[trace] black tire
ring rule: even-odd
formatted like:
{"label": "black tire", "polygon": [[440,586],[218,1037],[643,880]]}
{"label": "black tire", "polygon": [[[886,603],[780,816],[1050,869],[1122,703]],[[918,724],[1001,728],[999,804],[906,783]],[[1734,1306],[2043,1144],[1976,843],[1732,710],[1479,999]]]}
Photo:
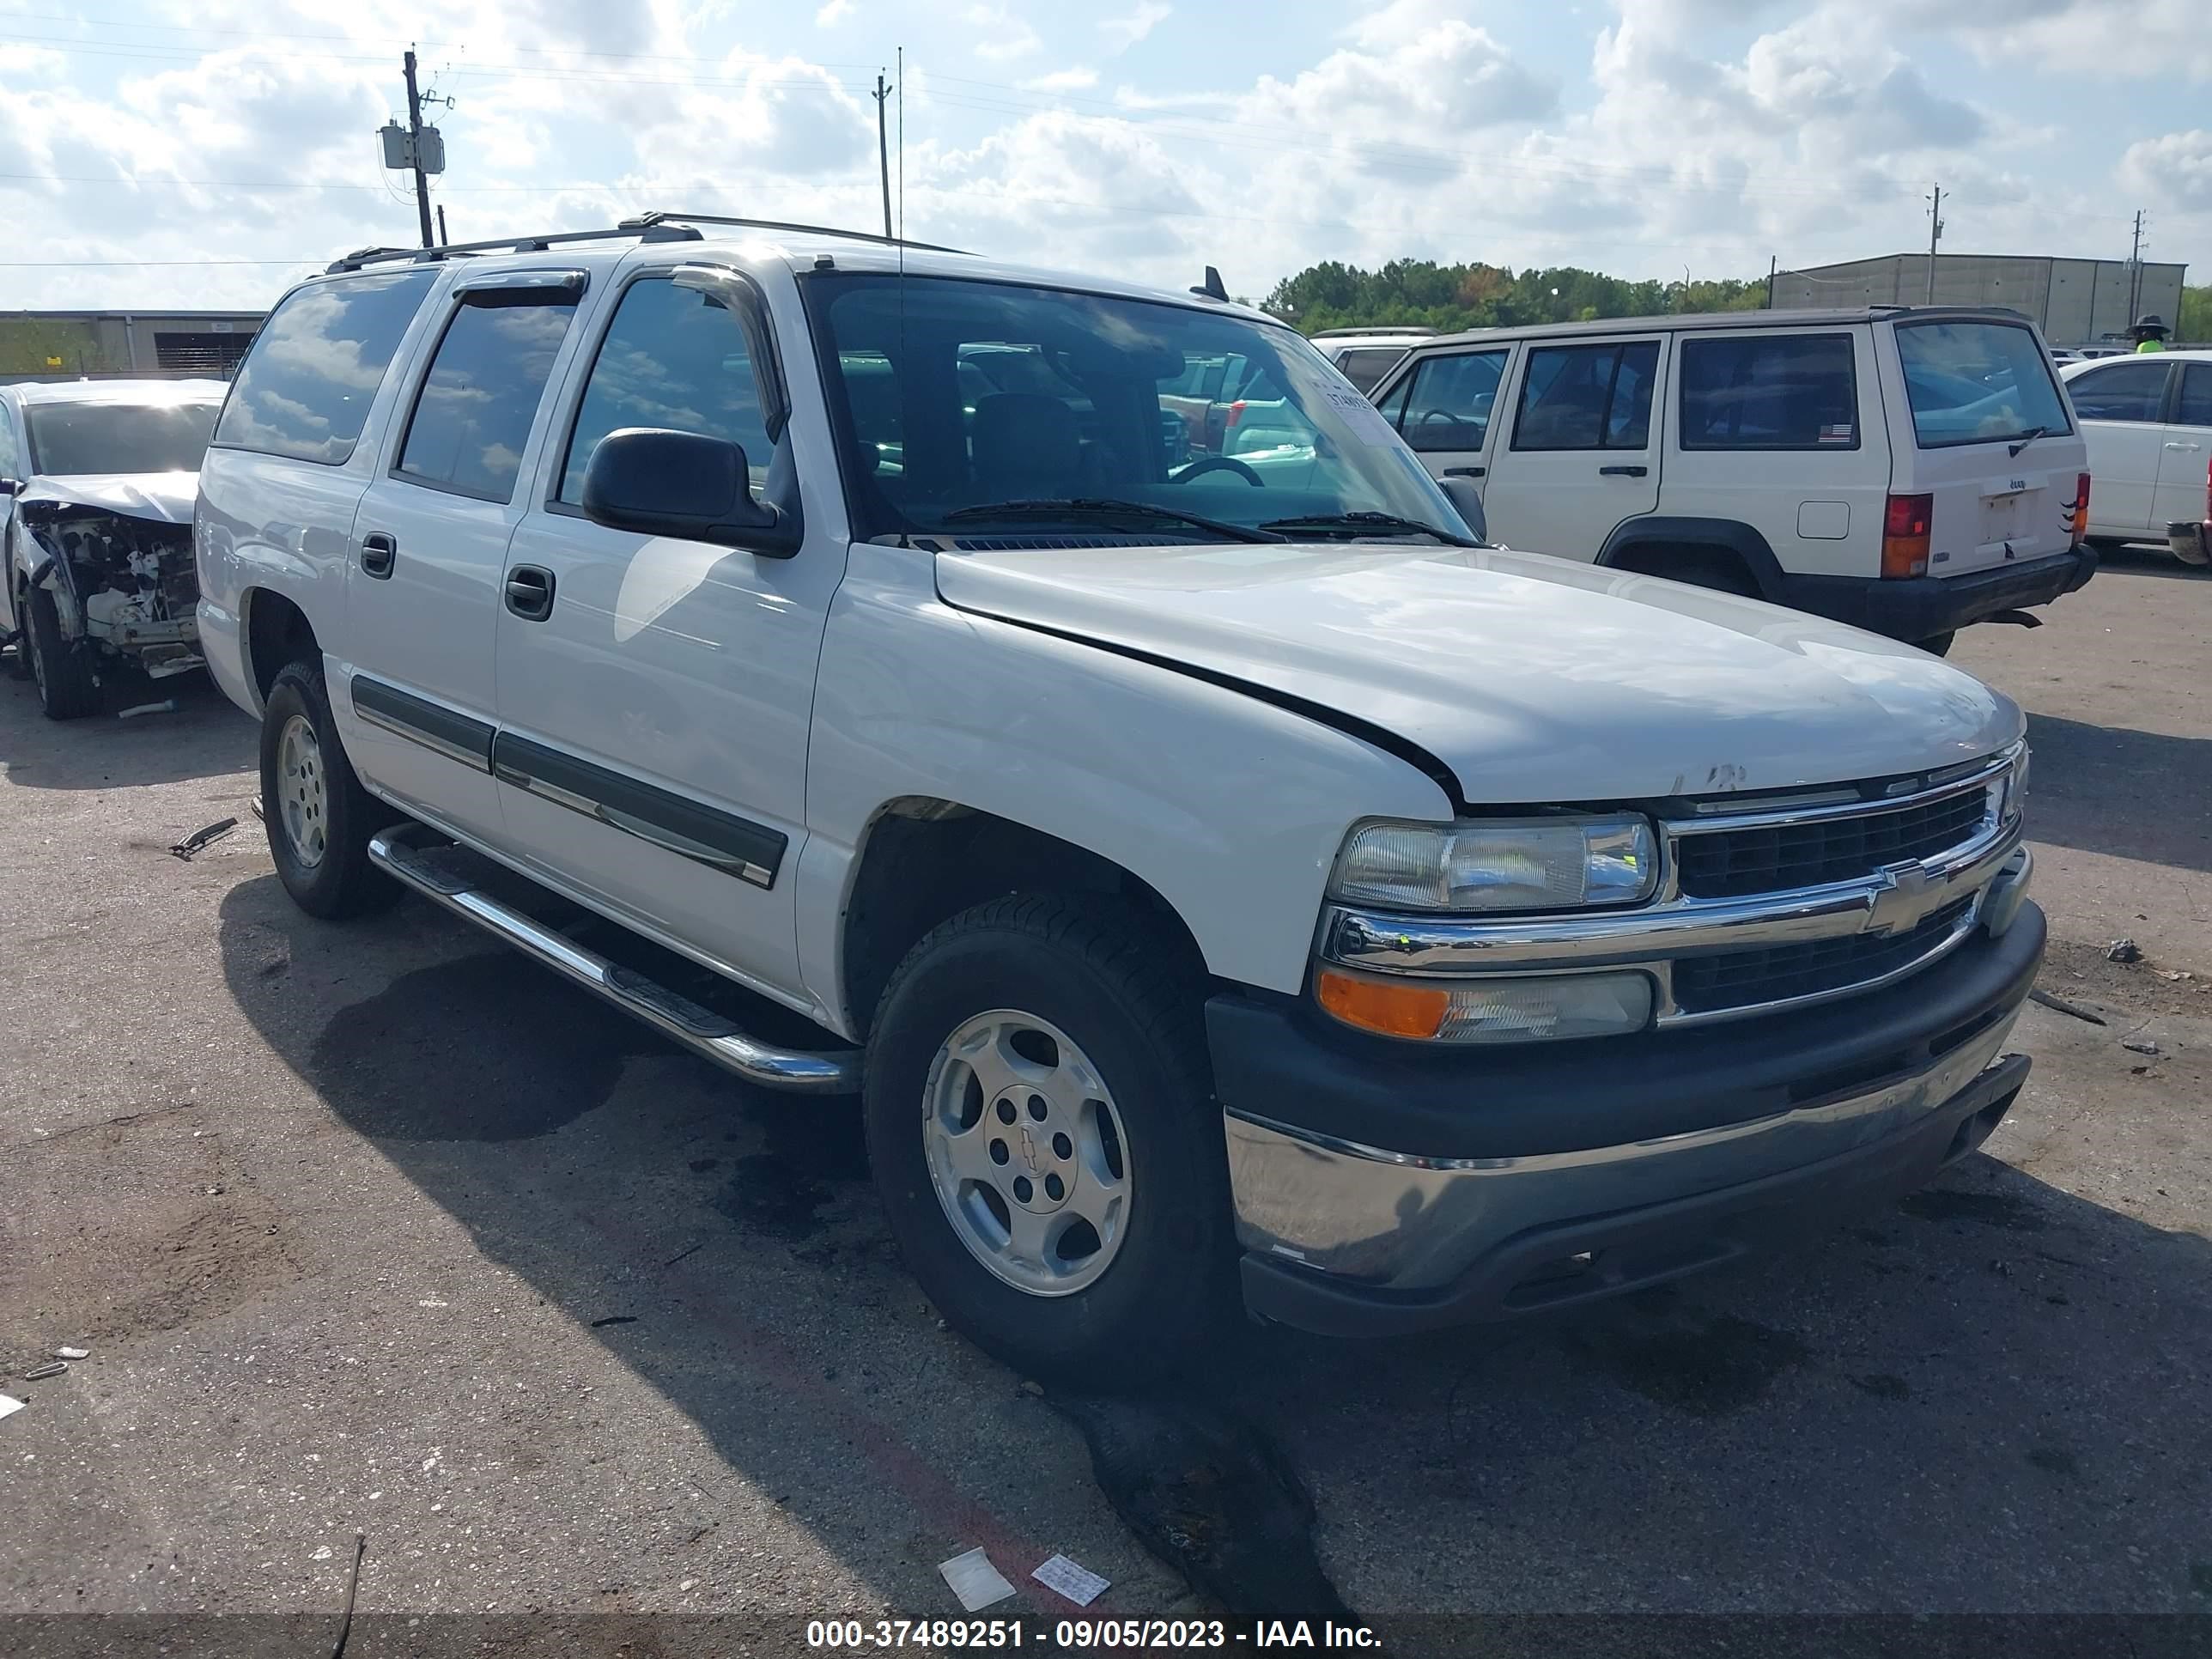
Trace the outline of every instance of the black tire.
{"label": "black tire", "polygon": [[[278,672],[264,705],[260,749],[262,804],[267,841],[279,877],[295,904],[313,915],[335,920],[383,909],[398,899],[404,890],[368,861],[369,837],[400,817],[363,788],[345,756],[331,714],[320,665],[297,659]],[[284,731],[294,718],[303,718],[313,732],[323,787],[319,818],[325,842],[319,860],[311,862],[295,845],[283,811],[280,757]]]}
{"label": "black tire", "polygon": [[44,714],[52,720],[63,720],[84,717],[100,711],[103,698],[87,648],[67,641],[62,632],[58,607],[52,593],[43,587],[33,587],[26,596],[23,650],[27,653]]}
{"label": "black tire", "polygon": [[1912,642],[1920,649],[1939,657],[1948,656],[1955,641],[1956,630],[1948,630]]}
{"label": "black tire", "polygon": [[[1007,896],[964,912],[927,935],[906,957],[884,992],[867,1043],[865,1093],[866,1133],[875,1184],[910,1270],[951,1324],[1021,1373],[1096,1392],[1139,1386],[1200,1361],[1224,1330],[1236,1328],[1233,1237],[1223,1132],[1212,1097],[1201,1020],[1205,980],[1162,927],[1130,921],[1123,908],[1058,896]],[[1004,1007],[1042,1017],[1067,1036],[1098,1072],[1121,1123],[1131,1195],[1117,1252],[1094,1281],[1068,1295],[1041,1296],[1011,1285],[980,1261],[955,1231],[931,1176],[923,1131],[931,1072],[941,1046],[974,1016]]]}

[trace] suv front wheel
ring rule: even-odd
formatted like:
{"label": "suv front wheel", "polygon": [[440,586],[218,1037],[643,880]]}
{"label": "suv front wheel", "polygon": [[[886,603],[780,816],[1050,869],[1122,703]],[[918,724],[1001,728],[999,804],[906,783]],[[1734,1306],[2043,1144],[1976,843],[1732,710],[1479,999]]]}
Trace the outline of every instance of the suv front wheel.
{"label": "suv front wheel", "polygon": [[909,952],[884,992],[868,1043],[865,1103],[870,1162],[890,1226],[915,1275],[951,1324],[1021,1371],[1093,1391],[1139,1383],[1195,1361],[1232,1316],[1230,1208],[1221,1118],[1212,1101],[1200,1018],[1204,988],[1164,928],[1132,921],[1116,908],[1077,899],[1012,896],[979,906],[939,927]]}
{"label": "suv front wheel", "polygon": [[341,746],[319,665],[297,659],[278,672],[265,701],[261,739],[261,791],[266,836],[279,878],[295,903],[312,915],[332,920],[384,908],[397,899],[403,890],[369,863],[367,848],[372,834],[398,816],[379,804],[360,783]]}

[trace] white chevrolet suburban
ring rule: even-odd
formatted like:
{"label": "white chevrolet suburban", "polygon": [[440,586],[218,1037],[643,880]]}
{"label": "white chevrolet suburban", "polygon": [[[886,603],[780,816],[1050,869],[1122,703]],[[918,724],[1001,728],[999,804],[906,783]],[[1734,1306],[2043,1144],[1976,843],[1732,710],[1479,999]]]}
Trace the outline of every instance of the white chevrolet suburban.
{"label": "white chevrolet suburban", "polygon": [[2097,562],[2086,542],[2092,469],[2043,342],[2027,317],[2004,311],[1883,307],[1802,313],[1748,312],[1495,329],[1419,343],[1372,394],[1385,416],[1439,477],[1468,479],[1482,497],[1490,531],[1507,544],[1761,597],[1945,653],[1958,628],[2051,602],[2088,581]]}
{"label": "white chevrolet suburban", "polygon": [[[875,1182],[912,1271],[952,1322],[1015,1364],[1099,1386],[1182,1362],[1233,1309],[1322,1332],[1395,1331],[1568,1304],[1730,1260],[1778,1228],[1905,1190],[1979,1145],[2019,1092],[2028,1062],[2003,1050],[2045,945],[2021,836],[2023,718],[2006,697],[1912,648],[1741,597],[1481,545],[1413,454],[1297,334],[1206,289],[1171,295],[836,232],[656,215],[612,231],[349,257],[282,300],[238,373],[204,467],[196,524],[204,648],[226,691],[261,721],[264,810],[277,874],[303,908],[337,918],[411,889],[758,1085],[826,1097],[860,1091]],[[1310,435],[1294,465],[1206,451],[1164,398],[1198,363],[1244,358]]]}

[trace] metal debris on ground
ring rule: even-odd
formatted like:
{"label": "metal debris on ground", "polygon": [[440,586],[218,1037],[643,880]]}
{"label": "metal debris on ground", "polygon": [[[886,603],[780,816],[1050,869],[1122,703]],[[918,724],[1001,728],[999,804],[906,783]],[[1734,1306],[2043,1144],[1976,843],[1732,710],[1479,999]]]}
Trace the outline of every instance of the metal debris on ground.
{"label": "metal debris on ground", "polygon": [[985,1550],[981,1546],[940,1564],[938,1570],[966,1611],[973,1613],[1014,1595],[1014,1589],[990,1561]]}
{"label": "metal debris on ground", "polygon": [[123,720],[155,714],[178,712],[179,703],[173,698],[135,706],[119,711],[117,718]]}
{"label": "metal debris on ground", "polygon": [[2107,960],[2121,963],[2134,963],[2142,960],[2142,952],[2136,942],[2130,938],[2121,938],[2112,942],[2106,954]]}
{"label": "metal debris on ground", "polygon": [[33,1367],[20,1374],[24,1381],[41,1380],[65,1373],[70,1368],[66,1363],[52,1362]]}
{"label": "metal debris on ground", "polygon": [[1084,1568],[1063,1554],[1056,1553],[1034,1569],[1030,1577],[1079,1606],[1087,1607],[1109,1588],[1110,1581]]}
{"label": "metal debris on ground", "polygon": [[2147,1056],[2156,1057],[2161,1054],[2161,1049],[2154,1041],[2128,1039],[2122,1042],[2121,1046],[2129,1051]]}
{"label": "metal debris on ground", "polygon": [[206,847],[230,834],[237,826],[239,820],[232,816],[204,827],[169,848],[170,854],[180,860],[188,861]]}
{"label": "metal debris on ground", "polygon": [[2100,1015],[2082,1006],[2039,988],[2031,989],[2030,1000],[2051,1009],[2096,1025],[2104,1025],[2107,1023]]}
{"label": "metal debris on ground", "polygon": [[249,809],[257,820],[265,822],[265,811],[262,802],[258,796],[249,801]]}
{"label": "metal debris on ground", "polygon": [[64,1361],[79,1361],[88,1358],[88,1351],[83,1348],[64,1346],[53,1350],[53,1358]]}
{"label": "metal debris on ground", "polygon": [[25,1408],[24,1401],[0,1394],[0,1419],[3,1419]]}

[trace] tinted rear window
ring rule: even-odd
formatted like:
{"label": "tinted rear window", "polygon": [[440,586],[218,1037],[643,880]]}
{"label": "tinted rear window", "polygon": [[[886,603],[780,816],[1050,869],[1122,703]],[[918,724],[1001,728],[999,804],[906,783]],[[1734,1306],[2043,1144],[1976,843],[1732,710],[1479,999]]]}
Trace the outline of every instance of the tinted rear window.
{"label": "tinted rear window", "polygon": [[1680,438],[1686,450],[1856,449],[1858,443],[1853,344],[1849,334],[1686,337],[1681,342]]}
{"label": "tinted rear window", "polygon": [[142,406],[89,404],[36,404],[27,410],[33,471],[52,477],[198,471],[218,408],[213,402]]}
{"label": "tinted rear window", "polygon": [[264,325],[240,367],[215,433],[215,444],[338,465],[350,457],[381,380],[436,273],[424,268],[348,276],[302,288],[284,301]]}
{"label": "tinted rear window", "polygon": [[1919,447],[1924,449],[2015,440],[2035,431],[2065,432],[2072,429],[2046,355],[2025,326],[1990,322],[1961,321],[1899,324],[1894,331]]}
{"label": "tinted rear window", "polygon": [[503,502],[511,500],[522,454],[550,372],[576,308],[573,295],[557,303],[537,302],[537,296],[554,290],[519,289],[475,295],[457,308],[434,356],[409,425],[397,470],[404,477],[465,495]]}

